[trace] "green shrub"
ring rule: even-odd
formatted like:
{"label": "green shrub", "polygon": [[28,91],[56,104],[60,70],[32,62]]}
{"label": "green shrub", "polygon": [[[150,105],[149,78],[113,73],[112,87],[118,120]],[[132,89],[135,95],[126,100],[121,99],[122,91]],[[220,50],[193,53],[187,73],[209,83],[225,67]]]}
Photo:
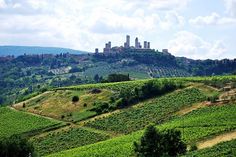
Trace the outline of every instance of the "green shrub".
{"label": "green shrub", "polygon": [[3,157],[27,157],[31,156],[32,157],[36,156],[36,154],[33,145],[26,139],[21,137],[21,136],[14,135],[9,138],[5,138],[0,141],[0,156]]}
{"label": "green shrub", "polygon": [[72,99],[73,104],[74,103],[79,101],[79,97],[77,96],[73,96]]}
{"label": "green shrub", "polygon": [[190,150],[188,151],[194,151],[198,149],[196,144],[192,144],[190,147]]}
{"label": "green shrub", "polygon": [[140,140],[140,143],[134,142],[134,150],[137,156],[140,157],[149,157],[168,156],[176,156],[180,154],[182,154],[186,152],[186,145],[181,139],[181,135],[180,131],[174,130],[173,129],[162,132],[158,131],[154,126],[155,125],[149,125],[146,129],[143,135]]}

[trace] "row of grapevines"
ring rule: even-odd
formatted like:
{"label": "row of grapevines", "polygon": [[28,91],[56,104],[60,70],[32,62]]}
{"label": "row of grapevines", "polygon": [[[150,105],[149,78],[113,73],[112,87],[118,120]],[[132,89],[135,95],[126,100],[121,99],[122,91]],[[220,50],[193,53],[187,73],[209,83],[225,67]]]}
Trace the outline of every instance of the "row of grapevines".
{"label": "row of grapevines", "polygon": [[183,107],[188,106],[194,103],[205,100],[205,95],[199,90],[195,88],[189,88],[191,89],[186,89],[176,92],[171,93],[156,99],[152,102],[148,104],[144,104],[143,106],[134,108],[129,108],[119,113],[113,114],[110,116],[93,121],[86,124],[87,126],[92,127],[97,129],[113,131],[127,134],[128,133],[138,130],[142,129],[147,125],[150,123],[158,123],[162,122],[163,118],[165,118],[170,117],[173,112],[177,111]]}
{"label": "row of grapevines", "polygon": [[59,131],[55,131],[51,132],[44,136],[41,136],[32,138],[32,141],[36,149],[37,153],[42,156],[45,155],[56,152],[77,147],[94,143],[108,139],[109,137],[108,135],[95,132],[81,128],[77,128],[71,127],[73,128],[69,128]]}
{"label": "row of grapevines", "polygon": [[[65,151],[50,155],[50,157],[60,157],[64,156],[79,157],[94,157],[100,156],[104,157],[117,156],[122,157],[133,156],[133,142],[139,140],[144,131],[139,131],[131,134],[115,138],[105,141],[98,143],[77,148]],[[200,126],[196,126],[192,127],[185,126],[185,123],[182,123],[182,118],[178,117],[172,121],[168,122],[165,124],[158,126],[159,130],[170,128],[174,128],[179,129],[182,133],[183,137],[187,143],[192,143],[193,140],[198,140],[227,131],[231,130],[236,128],[234,124],[228,123],[232,121],[232,118],[227,118],[228,114],[223,114],[227,110],[229,115],[235,110],[236,106],[235,104],[229,107],[227,106],[219,106],[219,109],[215,109],[211,107],[214,113],[209,118],[217,119],[221,119],[223,123],[229,125],[216,126],[220,122],[215,121],[209,122],[211,125],[207,127]],[[213,147],[212,151],[208,149],[191,153],[186,156],[192,156],[190,155],[197,156],[215,156],[223,154],[222,156],[226,156],[230,153],[227,151],[232,151],[234,147],[235,141],[234,140],[232,144],[217,147],[219,146]],[[209,113],[209,108],[203,109],[198,112],[202,113],[200,115],[194,114],[186,115],[184,116],[186,121],[192,121],[197,120],[202,117],[206,117]],[[203,118],[204,122],[208,120]],[[181,125],[176,126],[175,123]],[[225,152],[225,147],[228,147]],[[220,108],[221,108],[223,112],[221,112]],[[219,151],[215,151],[216,148]],[[194,115],[193,117],[189,115]],[[209,155],[207,154],[209,150]],[[217,116],[221,115],[221,117]]]}
{"label": "row of grapevines", "polygon": [[5,107],[1,107],[0,110],[0,120],[1,118],[0,125],[0,138],[3,137],[8,137],[14,134],[21,134],[23,133],[37,131],[37,130],[53,126],[59,124],[59,122],[55,120],[51,120],[30,114],[18,111]]}

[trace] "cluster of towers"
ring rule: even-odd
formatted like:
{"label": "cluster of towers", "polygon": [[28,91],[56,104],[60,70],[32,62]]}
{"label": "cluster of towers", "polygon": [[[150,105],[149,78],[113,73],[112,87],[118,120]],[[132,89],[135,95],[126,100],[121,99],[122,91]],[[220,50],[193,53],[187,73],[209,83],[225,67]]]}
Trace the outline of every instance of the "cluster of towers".
{"label": "cluster of towers", "polygon": [[[126,42],[124,44],[124,48],[129,48],[142,49],[142,46],[138,40],[138,37],[135,38],[135,46],[133,47],[130,46],[130,37],[128,34],[126,37]],[[146,49],[150,49],[150,42],[144,41],[144,43],[143,48]]]}
{"label": "cluster of towers", "polygon": [[[109,42],[105,44],[105,48],[103,48],[103,53],[121,52],[122,50],[122,49],[126,48],[135,49],[150,49],[150,42],[144,41],[143,48],[139,41],[137,36],[135,39],[135,45],[133,46],[130,45],[130,36],[128,35],[126,35],[126,41],[124,42],[124,46],[116,47],[118,46],[114,47],[111,47],[111,43],[109,40]],[[99,53],[99,51],[97,47],[95,50],[95,53]]]}

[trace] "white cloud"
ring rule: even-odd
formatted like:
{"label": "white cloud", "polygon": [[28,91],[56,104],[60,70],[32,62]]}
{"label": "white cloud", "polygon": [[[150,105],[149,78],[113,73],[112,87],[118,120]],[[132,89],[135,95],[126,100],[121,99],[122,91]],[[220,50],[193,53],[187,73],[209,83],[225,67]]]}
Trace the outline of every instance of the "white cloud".
{"label": "white cloud", "polygon": [[166,10],[171,10],[182,9],[187,6],[187,4],[192,0],[181,0],[181,2],[178,0],[145,0],[145,2],[149,4],[149,7],[153,9]]}
{"label": "white cloud", "polygon": [[183,19],[185,18],[179,15],[178,14],[178,13],[174,11],[169,11],[171,12],[167,12],[167,13],[163,19],[162,21],[161,19],[159,24],[162,29],[167,30],[171,29],[172,28],[180,27],[184,26],[185,20]]}
{"label": "white cloud", "polygon": [[176,33],[173,40],[169,41],[168,46],[169,48],[171,53],[178,56],[183,56],[196,59],[219,58],[225,58],[226,47],[223,41],[219,40],[214,42],[210,42],[206,41],[197,35],[190,32],[185,31],[181,31],[181,32]]}
{"label": "white cloud", "polygon": [[0,9],[5,8],[7,6],[4,0],[0,0]]}
{"label": "white cloud", "polygon": [[[138,36],[139,38],[151,41],[153,45],[159,46],[158,40],[164,40],[161,42],[165,43],[169,35],[180,29],[184,29],[185,25],[185,20],[181,13],[184,8],[189,4],[190,0],[182,0],[180,3],[179,0],[139,0],[135,1],[125,0],[111,0],[113,1],[103,0],[90,1],[84,0],[59,0],[55,1],[47,0],[42,0],[38,1],[34,0],[0,0],[0,45],[31,45],[68,47],[82,50],[93,51],[95,47],[102,48],[107,41],[112,41],[112,45],[121,45],[125,40],[125,35],[130,33],[131,37]],[[171,51],[179,55],[185,55],[189,57],[200,58],[207,52],[207,57],[221,57],[221,52],[225,52],[225,48],[223,40],[210,43],[191,33],[182,32],[177,34],[173,40],[169,42]],[[192,19],[192,23],[211,24],[219,24],[234,23],[233,17],[222,17],[215,13],[207,17],[199,17]],[[199,50],[204,53],[199,54]]]}
{"label": "white cloud", "polygon": [[[0,44],[29,45],[54,46],[62,46],[91,51],[96,47],[102,48],[105,42],[109,40],[115,43],[119,41],[118,45],[122,45],[124,36],[126,34],[138,36],[142,39],[145,35],[157,33],[163,30],[169,30],[183,24],[183,17],[178,14],[175,10],[175,8],[179,8],[184,6],[188,0],[184,0],[184,3],[179,3],[175,0],[155,0],[157,1],[149,0],[146,1],[140,0],[134,2],[126,0],[114,0],[109,2],[106,0],[93,1],[89,2],[85,0],[70,0],[69,2],[65,0],[59,0],[55,1],[43,0],[38,1],[32,0],[14,0],[8,1],[0,0],[1,7],[4,3],[4,8],[0,10],[0,19],[1,23],[0,28]],[[163,12],[162,11],[163,17],[160,16],[157,10],[162,10],[164,9],[167,11]]]}
{"label": "white cloud", "polygon": [[227,13],[231,15],[232,17],[236,17],[236,0],[223,0],[225,1],[225,5],[227,10]]}
{"label": "white cloud", "polygon": [[218,14],[214,12],[212,13],[210,14],[212,15],[206,16],[199,16],[193,19],[191,19],[189,20],[190,24],[198,26],[202,26],[211,25],[215,26],[218,25],[236,25],[236,19],[234,18],[226,17],[222,17]]}

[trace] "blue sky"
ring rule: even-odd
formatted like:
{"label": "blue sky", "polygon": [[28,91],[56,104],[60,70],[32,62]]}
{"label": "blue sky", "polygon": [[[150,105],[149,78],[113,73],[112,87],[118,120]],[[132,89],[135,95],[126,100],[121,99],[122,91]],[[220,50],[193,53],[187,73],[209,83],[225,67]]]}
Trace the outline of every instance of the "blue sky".
{"label": "blue sky", "polygon": [[147,40],[151,42],[151,47],[160,50],[168,48],[171,53],[177,56],[183,56],[198,59],[204,59],[209,58],[213,59],[232,58],[236,58],[236,46],[235,42],[236,32],[236,0],[131,0],[54,0],[0,0],[0,45],[48,46],[64,47],[94,52],[94,47],[98,47],[101,51],[106,41],[111,41],[113,46],[122,45],[125,40],[125,34],[131,35],[131,43],[133,46],[136,35],[142,41]]}

